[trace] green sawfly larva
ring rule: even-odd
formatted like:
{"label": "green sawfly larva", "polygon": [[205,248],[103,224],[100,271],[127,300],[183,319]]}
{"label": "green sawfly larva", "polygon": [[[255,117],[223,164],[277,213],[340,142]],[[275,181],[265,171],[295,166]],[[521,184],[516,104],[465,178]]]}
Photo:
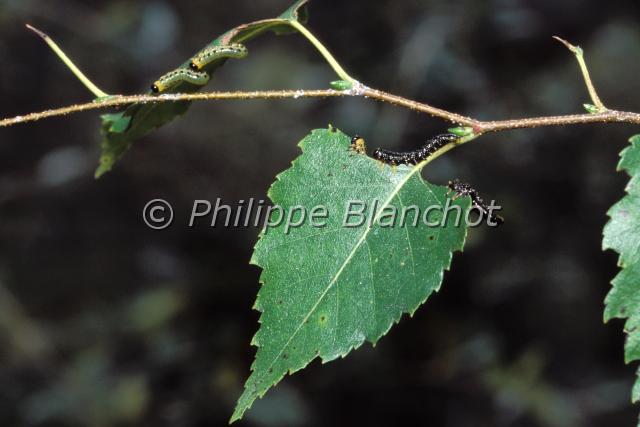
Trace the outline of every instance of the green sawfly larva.
{"label": "green sawfly larva", "polygon": [[248,49],[242,44],[233,43],[233,44],[218,46],[211,46],[204,49],[193,57],[189,65],[193,71],[200,71],[208,64],[218,59],[225,58],[231,58],[240,59],[246,57],[248,53]]}
{"label": "green sawfly larva", "polygon": [[209,75],[204,72],[197,72],[184,68],[181,68],[174,70],[167,73],[154,82],[154,83],[151,87],[152,93],[162,93],[174,87],[180,83],[185,82],[200,86],[205,85],[209,80]]}

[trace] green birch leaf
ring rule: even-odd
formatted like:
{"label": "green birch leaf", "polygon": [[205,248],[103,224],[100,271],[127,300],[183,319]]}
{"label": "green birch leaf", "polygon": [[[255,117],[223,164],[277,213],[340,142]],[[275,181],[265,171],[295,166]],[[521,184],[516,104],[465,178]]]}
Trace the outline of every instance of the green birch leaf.
{"label": "green birch leaf", "polygon": [[[605,302],[606,306],[604,314],[605,321],[615,318],[626,319],[624,330],[627,335],[625,347],[625,363],[640,360],[640,210],[640,134],[630,138],[631,145],[621,152],[621,160],[618,166],[618,170],[624,170],[632,177],[626,188],[627,195],[614,205],[608,212],[610,219],[604,229],[603,248],[614,250],[620,254],[618,264],[622,269],[612,282],[613,287],[607,296]],[[632,399],[634,403],[640,401],[640,378],[637,378],[632,393]]]}
{"label": "green birch leaf", "polygon": [[[279,175],[269,191],[271,201],[289,213],[297,206],[303,206],[311,213],[314,206],[326,206],[328,214],[325,227],[314,227],[310,220],[286,233],[286,225],[265,229],[255,247],[251,263],[262,268],[261,287],[254,307],[261,312],[261,325],[252,342],[258,347],[251,374],[230,421],[239,420],[257,398],[261,397],[286,374],[300,370],[317,357],[326,362],[346,355],[367,341],[374,344],[406,313],[411,315],[441,285],[444,270],[449,268],[453,251],[461,250],[466,236],[466,225],[454,226],[456,214],[442,215],[447,201],[464,213],[469,208],[470,200],[464,197],[452,203],[447,196],[447,188],[422,181],[419,167],[400,166],[395,169],[381,165],[370,157],[349,150],[350,138],[337,130],[314,130],[300,144],[303,154],[295,160],[290,168]],[[372,226],[344,227],[349,201],[360,201],[367,204],[368,220],[374,219]],[[441,208],[428,210],[427,221],[446,224],[429,227],[420,219],[414,227],[415,210],[409,206],[417,206],[422,214],[430,207]],[[407,213],[404,227],[400,225],[403,207]],[[348,217],[347,224],[356,225],[360,218]],[[394,208],[396,212],[395,222],[388,216]],[[271,219],[275,220],[279,212],[274,210]],[[300,215],[292,217],[299,222]]]}
{"label": "green birch leaf", "polygon": [[[119,160],[135,141],[176,118],[186,113],[191,103],[186,101],[178,102],[165,102],[153,104],[145,104],[137,103],[129,105],[124,111],[112,114],[106,114],[102,116],[101,132],[103,136],[102,149],[99,165],[95,173],[96,179],[111,170],[115,163]],[[203,50],[211,46],[227,45],[231,43],[244,43],[268,31],[272,31],[278,34],[288,34],[296,31],[289,25],[292,20],[307,21],[307,0],[298,0],[278,18],[262,20],[238,26],[228,31],[203,48]],[[194,93],[205,87],[190,84],[185,82],[158,96],[168,96],[172,93]],[[209,64],[203,69],[213,77],[213,73],[226,62],[227,58],[222,58]],[[177,68],[185,68],[189,65],[190,57],[182,64]]]}

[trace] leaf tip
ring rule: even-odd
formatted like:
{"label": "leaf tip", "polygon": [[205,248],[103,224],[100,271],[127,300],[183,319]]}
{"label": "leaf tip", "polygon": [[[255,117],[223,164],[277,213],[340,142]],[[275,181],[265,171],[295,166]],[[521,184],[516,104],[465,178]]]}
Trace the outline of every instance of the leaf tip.
{"label": "leaf tip", "polygon": [[98,167],[96,169],[94,175],[94,179],[100,179],[101,177],[112,169],[114,163],[114,159],[110,156],[106,155],[102,155],[100,158]]}

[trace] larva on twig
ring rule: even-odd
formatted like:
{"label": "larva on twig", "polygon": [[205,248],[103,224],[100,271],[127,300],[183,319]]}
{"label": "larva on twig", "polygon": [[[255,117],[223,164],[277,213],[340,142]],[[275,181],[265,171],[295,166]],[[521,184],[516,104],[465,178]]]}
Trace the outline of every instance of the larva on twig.
{"label": "larva on twig", "polygon": [[197,72],[184,68],[180,68],[169,72],[159,78],[151,87],[152,93],[162,93],[174,87],[180,83],[185,82],[200,86],[205,85],[209,80],[209,75],[204,72]]}

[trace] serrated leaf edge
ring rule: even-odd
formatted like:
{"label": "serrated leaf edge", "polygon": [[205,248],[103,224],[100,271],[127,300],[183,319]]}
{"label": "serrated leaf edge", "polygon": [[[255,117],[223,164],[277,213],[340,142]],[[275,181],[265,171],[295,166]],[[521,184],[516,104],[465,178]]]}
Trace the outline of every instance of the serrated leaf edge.
{"label": "serrated leaf edge", "polygon": [[[611,313],[608,309],[609,302],[616,287],[616,280],[624,269],[628,267],[623,259],[623,255],[616,248],[611,245],[607,244],[605,237],[607,229],[613,221],[614,208],[626,198],[630,196],[629,189],[629,182],[625,187],[625,196],[613,205],[607,212],[609,219],[605,225],[603,232],[603,241],[602,250],[612,250],[619,254],[617,266],[621,269],[611,281],[611,288],[604,299],[605,309],[603,315],[603,321],[606,323],[612,319],[627,319],[623,331],[627,336],[629,333],[626,325],[630,318],[630,315],[622,315]],[[634,145],[640,144],[640,135],[636,135],[627,140],[631,145],[626,147],[619,153],[620,159],[616,168],[617,172],[626,172],[631,179],[635,178],[625,164],[625,156],[628,151],[634,148]],[[632,394],[631,399],[632,403],[638,403],[640,400],[640,367],[637,368],[636,373],[637,378],[632,389]],[[625,351],[625,365],[640,359],[638,358],[629,358]],[[638,426],[640,426],[640,417],[639,422]]]}

